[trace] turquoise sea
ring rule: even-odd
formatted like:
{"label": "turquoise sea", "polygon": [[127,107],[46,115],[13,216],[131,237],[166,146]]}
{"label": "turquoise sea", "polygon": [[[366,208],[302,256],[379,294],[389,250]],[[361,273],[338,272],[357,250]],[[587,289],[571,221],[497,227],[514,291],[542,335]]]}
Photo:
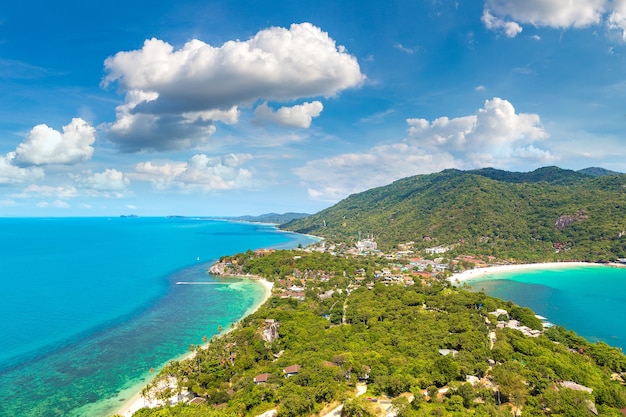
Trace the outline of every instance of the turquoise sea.
{"label": "turquoise sea", "polygon": [[536,269],[503,273],[495,273],[466,282],[476,291],[484,290],[487,294],[525,306],[530,308],[553,323],[575,331],[580,335],[591,341],[602,341],[610,345],[626,349],[626,323],[622,315],[626,305],[626,268],[620,268],[592,264],[583,266],[566,266],[556,269]]}
{"label": "turquoise sea", "polygon": [[[140,384],[150,377],[150,368],[157,369],[171,359],[186,353],[190,344],[200,344],[204,335],[210,337],[218,333],[218,325],[226,329],[263,300],[264,288],[254,281],[241,279],[219,279],[209,276],[206,271],[214,260],[223,255],[264,247],[289,248],[314,241],[310,237],[282,232],[270,225],[266,225],[186,218],[0,218],[0,399],[0,416],[110,416],[140,388]],[[181,281],[215,282],[215,285],[175,285]]]}

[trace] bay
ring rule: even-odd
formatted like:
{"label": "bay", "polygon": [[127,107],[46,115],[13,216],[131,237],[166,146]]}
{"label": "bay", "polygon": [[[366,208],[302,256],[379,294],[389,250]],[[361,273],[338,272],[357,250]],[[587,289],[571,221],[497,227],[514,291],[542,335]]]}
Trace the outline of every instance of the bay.
{"label": "bay", "polygon": [[[310,237],[278,231],[274,226],[185,218],[30,218],[8,219],[0,219],[0,396],[0,416],[107,416],[116,411],[150,376],[150,368],[158,368],[171,359],[185,353],[190,345],[201,343],[203,336],[211,337],[218,332],[218,327],[227,328],[263,300],[264,288],[254,281],[241,279],[215,279],[205,271],[220,256],[262,247],[292,247],[313,242]],[[215,281],[216,285],[175,285],[180,281]]]}
{"label": "bay", "polygon": [[591,341],[600,341],[622,349],[626,348],[626,324],[621,315],[626,305],[626,268],[590,264],[583,266],[566,266],[556,268],[542,269],[540,264],[536,268],[519,271],[488,273],[484,277],[465,281],[475,291],[483,291],[487,294],[530,308],[553,323],[575,331],[580,335]]}

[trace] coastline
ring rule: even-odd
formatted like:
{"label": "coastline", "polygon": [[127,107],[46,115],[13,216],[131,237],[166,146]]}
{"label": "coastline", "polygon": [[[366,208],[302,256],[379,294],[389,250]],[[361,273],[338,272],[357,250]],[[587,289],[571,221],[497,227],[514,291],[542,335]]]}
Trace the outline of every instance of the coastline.
{"label": "coastline", "polygon": [[[471,292],[481,291],[488,295],[529,308],[552,323],[573,331],[590,342],[602,342],[617,348],[626,349],[626,324],[620,319],[624,301],[624,286],[626,286],[626,265],[622,262],[596,263],[590,262],[552,262],[542,263],[511,265],[504,265],[468,270],[452,276],[447,279],[452,285],[459,287],[469,286]],[[612,288],[607,293],[606,288]]]}
{"label": "coastline", "polygon": [[[155,407],[159,404],[147,404],[141,394],[142,389],[150,384],[158,374],[156,370],[153,375],[141,382],[123,391],[130,393],[129,399],[123,402],[113,415],[116,416],[131,417],[136,411],[147,406]],[[240,318],[240,320],[256,312],[271,297],[274,283],[269,281],[257,275],[246,274],[232,275],[218,273],[214,275],[224,278],[234,278],[252,280],[257,282],[264,288],[264,294],[260,302],[256,305],[251,306]],[[292,234],[295,236],[302,236],[314,242],[305,243],[305,246],[324,240],[322,237],[288,231],[283,231],[278,228],[278,224],[251,222],[228,219],[212,219],[212,220],[236,223],[252,223],[264,226],[271,227],[277,231]],[[193,356],[194,352],[186,352],[172,359],[179,361],[187,359]],[[291,249],[294,245],[294,240],[289,242],[270,246],[273,249],[280,249],[287,244]],[[221,337],[234,329],[230,326],[215,337]],[[295,242],[302,244],[301,240],[295,239]],[[202,345],[203,348],[207,346],[210,342]],[[207,271],[211,274],[211,268]]]}
{"label": "coastline", "polygon": [[[137,411],[142,408],[146,407],[146,401],[141,394],[142,389],[152,382],[158,374],[158,370],[149,379],[138,384],[129,389],[137,392],[122,404],[113,415],[116,416],[131,417]],[[263,298],[257,304],[250,307],[239,320],[240,320],[256,312],[260,307],[266,303],[271,296],[274,283],[258,276],[227,276],[231,278],[239,278],[246,279],[258,282],[264,290]],[[172,359],[172,360],[181,361],[193,357],[194,352],[187,352],[183,354]],[[230,332],[234,329],[230,326],[215,337],[222,337]],[[150,401],[147,405],[153,407],[160,405]],[[202,348],[206,348],[211,342],[210,341],[202,345]]]}
{"label": "coastline", "polygon": [[478,278],[483,278],[491,274],[524,271],[536,269],[558,269],[581,266],[591,266],[595,265],[600,266],[607,266],[603,264],[583,262],[550,262],[548,263],[514,264],[508,265],[498,265],[481,268],[470,269],[453,275],[446,279],[454,284],[458,284]]}

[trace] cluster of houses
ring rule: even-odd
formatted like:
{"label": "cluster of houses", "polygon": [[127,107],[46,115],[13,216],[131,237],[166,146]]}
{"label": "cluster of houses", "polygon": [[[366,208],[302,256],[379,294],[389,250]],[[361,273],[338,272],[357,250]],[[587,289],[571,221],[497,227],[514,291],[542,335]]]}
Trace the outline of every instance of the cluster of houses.
{"label": "cluster of houses", "polygon": [[[495,257],[489,256],[484,259],[466,255],[460,255],[453,259],[446,259],[444,254],[452,250],[452,246],[444,245],[431,247],[418,251],[414,249],[415,242],[408,242],[397,245],[399,249],[384,253],[377,248],[377,244],[372,237],[358,240],[353,247],[346,248],[339,245],[329,243],[323,240],[302,250],[308,252],[325,252],[333,255],[346,254],[357,256],[374,255],[383,257],[388,260],[395,260],[403,262],[397,269],[402,269],[402,272],[421,272],[425,277],[446,271],[463,270],[469,268],[483,268],[495,262]],[[431,240],[429,237],[425,237],[425,241]],[[425,256],[418,256],[420,252]]]}
{"label": "cluster of houses", "polygon": [[[455,270],[477,267],[484,267],[488,265],[485,260],[470,256],[459,256],[451,261],[441,257],[430,259],[416,255],[412,248],[413,242],[408,242],[399,246],[398,250],[385,254],[376,249],[376,243],[373,239],[369,238],[358,241],[353,250],[355,256],[374,252],[391,262],[386,267],[374,272],[373,279],[366,277],[366,271],[362,269],[354,272],[354,283],[347,288],[348,291],[360,286],[364,285],[371,289],[375,282],[381,282],[387,285],[412,285],[418,280],[423,282],[434,277],[439,274]],[[322,283],[330,281],[331,277],[327,271],[319,270],[300,270],[296,267],[290,276],[275,281],[275,290],[281,298],[288,299],[305,300],[307,283],[311,281]],[[335,256],[339,255],[337,246],[322,241],[317,244],[300,249],[305,252],[311,252],[316,251],[329,253]],[[443,254],[451,249],[447,246],[438,246],[424,250],[429,254]],[[321,299],[330,298],[335,292],[340,291],[335,289],[318,293]],[[258,256],[265,256],[274,250],[258,250],[254,252]],[[301,258],[297,254],[294,259]],[[351,252],[343,250],[341,253]],[[486,259],[490,261],[494,259]]]}
{"label": "cluster of houses", "polygon": [[[280,293],[280,298],[290,298],[302,301],[306,298],[305,292],[306,286],[306,282],[310,280],[314,280],[318,282],[328,282],[330,279],[328,272],[321,270],[306,270],[302,271],[297,268],[295,268],[290,276],[275,281],[276,288]],[[300,258],[299,256],[295,256],[294,259]]]}

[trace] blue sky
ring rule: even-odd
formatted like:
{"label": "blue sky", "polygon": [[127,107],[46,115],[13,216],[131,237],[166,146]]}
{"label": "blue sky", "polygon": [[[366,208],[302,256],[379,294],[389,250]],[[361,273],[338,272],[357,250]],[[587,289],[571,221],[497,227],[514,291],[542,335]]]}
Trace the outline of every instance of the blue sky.
{"label": "blue sky", "polygon": [[490,167],[526,172],[548,164],[573,169],[597,166],[626,173],[626,151],[623,135],[626,125],[626,0],[489,0],[466,2],[436,0],[414,1],[130,1],[36,1],[0,6],[0,216],[204,215],[223,216],[293,211],[314,213],[352,194],[411,175],[436,172],[448,168],[469,169]]}

